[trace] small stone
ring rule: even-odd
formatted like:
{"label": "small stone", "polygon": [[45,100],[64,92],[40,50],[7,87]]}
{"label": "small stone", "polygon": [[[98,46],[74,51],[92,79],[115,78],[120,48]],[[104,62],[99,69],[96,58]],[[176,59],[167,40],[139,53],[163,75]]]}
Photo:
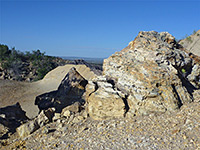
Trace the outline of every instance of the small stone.
{"label": "small stone", "polygon": [[61,123],[61,120],[59,118],[57,121],[56,119],[56,123],[57,125]]}
{"label": "small stone", "polygon": [[77,123],[83,120],[84,118],[82,116],[78,116],[74,118],[72,122],[75,123]]}
{"label": "small stone", "polygon": [[64,126],[63,125],[61,122],[60,124],[58,124],[57,128],[60,129]]}
{"label": "small stone", "polygon": [[1,143],[2,146],[7,146],[8,145],[8,141],[6,140],[2,140]]}
{"label": "small stone", "polygon": [[71,114],[69,110],[64,110],[66,111],[62,111],[61,115],[65,117],[69,117]]}
{"label": "small stone", "polygon": [[55,113],[53,118],[53,122],[54,121],[58,120],[61,116],[60,113]]}
{"label": "small stone", "polygon": [[85,120],[88,116],[88,115],[87,111],[83,111],[81,114],[81,115]]}
{"label": "small stone", "polygon": [[183,139],[187,139],[187,136],[185,135],[183,135]]}
{"label": "small stone", "polygon": [[52,108],[50,108],[44,111],[44,113],[48,118],[51,122],[53,117],[54,116],[55,110],[55,109],[53,106]]}
{"label": "small stone", "polygon": [[177,130],[173,130],[172,133],[172,134],[176,134],[176,133],[180,132],[180,129],[175,129]]}
{"label": "small stone", "polygon": [[142,132],[143,130],[144,129],[140,129],[138,130]]}
{"label": "small stone", "polygon": [[81,128],[80,129],[78,132],[79,134],[85,130],[89,129],[85,126],[84,126]]}
{"label": "small stone", "polygon": [[0,117],[5,119],[6,117],[6,115],[4,114],[0,114]]}
{"label": "small stone", "polygon": [[137,143],[142,143],[142,140],[138,140],[140,141],[137,141]]}

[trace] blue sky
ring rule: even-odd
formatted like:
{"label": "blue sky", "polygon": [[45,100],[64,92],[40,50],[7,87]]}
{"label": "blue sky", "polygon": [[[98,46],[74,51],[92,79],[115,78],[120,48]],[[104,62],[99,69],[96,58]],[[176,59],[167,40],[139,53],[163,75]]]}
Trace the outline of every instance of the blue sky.
{"label": "blue sky", "polygon": [[108,57],[116,51],[119,51],[128,45],[128,43],[136,37],[139,31],[147,31],[154,30],[159,32],[163,31],[167,31],[173,35],[178,39],[183,38],[186,34],[190,34],[195,30],[200,30],[200,0],[191,1],[193,0],[183,1],[179,0],[161,1],[156,0],[126,1],[96,1],[92,0],[88,1],[73,1],[61,0],[57,1],[53,0],[34,0],[30,1],[26,0],[21,1],[17,0],[0,0],[0,43],[8,45],[22,51],[29,51],[39,49],[49,55],[58,56],[67,56],[88,57],[103,58]]}

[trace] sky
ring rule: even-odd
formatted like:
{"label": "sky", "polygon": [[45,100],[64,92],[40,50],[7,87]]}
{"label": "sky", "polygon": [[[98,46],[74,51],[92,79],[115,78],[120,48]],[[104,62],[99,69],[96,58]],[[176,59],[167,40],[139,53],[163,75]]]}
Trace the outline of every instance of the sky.
{"label": "sky", "polygon": [[48,55],[55,56],[91,57],[94,58],[106,58],[127,46],[130,41],[134,40],[134,39],[140,31],[151,31],[153,30],[159,32],[167,31],[178,39],[184,38],[186,35],[190,35],[195,30],[200,30],[200,0],[190,0],[186,1],[178,0],[135,0],[129,1],[123,0],[109,0],[105,1],[99,0],[81,0],[77,1],[61,0],[0,0],[0,44],[7,44],[10,48],[15,47],[15,49],[25,52],[39,49]]}

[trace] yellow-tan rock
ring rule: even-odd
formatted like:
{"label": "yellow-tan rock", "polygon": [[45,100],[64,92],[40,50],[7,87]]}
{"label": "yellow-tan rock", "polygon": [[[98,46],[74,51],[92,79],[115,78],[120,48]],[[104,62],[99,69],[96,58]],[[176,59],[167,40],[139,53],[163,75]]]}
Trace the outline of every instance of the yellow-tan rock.
{"label": "yellow-tan rock", "polygon": [[[193,92],[199,89],[200,79],[200,71],[198,58],[193,59],[187,51],[182,46],[177,43],[172,35],[166,32],[159,33],[154,31],[150,31],[148,32],[140,32],[134,41],[130,42],[128,46],[121,51],[112,55],[107,59],[104,60],[103,69],[103,76],[93,80],[93,85],[91,84],[87,86],[85,95],[88,103],[89,114],[95,118],[101,118],[109,116],[109,111],[113,113],[115,109],[120,110],[118,116],[122,116],[123,109],[124,111],[124,115],[129,114],[129,116],[142,115],[146,115],[152,113],[162,113],[180,108],[184,104],[192,102],[194,98]],[[115,105],[117,103],[125,108],[119,107]],[[111,109],[106,109],[107,106]],[[115,97],[117,94],[119,97]],[[121,97],[122,101],[119,101]]]}

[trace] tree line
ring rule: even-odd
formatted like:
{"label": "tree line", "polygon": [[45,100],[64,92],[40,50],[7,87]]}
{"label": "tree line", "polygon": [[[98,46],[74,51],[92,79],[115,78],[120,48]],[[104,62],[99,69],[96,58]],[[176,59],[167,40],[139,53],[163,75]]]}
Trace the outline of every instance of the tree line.
{"label": "tree line", "polygon": [[41,52],[40,50],[33,50],[32,52],[26,51],[27,52],[22,52],[13,48],[9,49],[8,45],[0,44],[0,60],[1,68],[4,70],[15,69],[13,70],[19,69],[19,66],[23,63],[29,63],[29,64],[32,68],[36,70],[37,80],[41,79],[51,70],[58,66],[54,60],[57,58],[55,57],[45,55],[45,52]]}

